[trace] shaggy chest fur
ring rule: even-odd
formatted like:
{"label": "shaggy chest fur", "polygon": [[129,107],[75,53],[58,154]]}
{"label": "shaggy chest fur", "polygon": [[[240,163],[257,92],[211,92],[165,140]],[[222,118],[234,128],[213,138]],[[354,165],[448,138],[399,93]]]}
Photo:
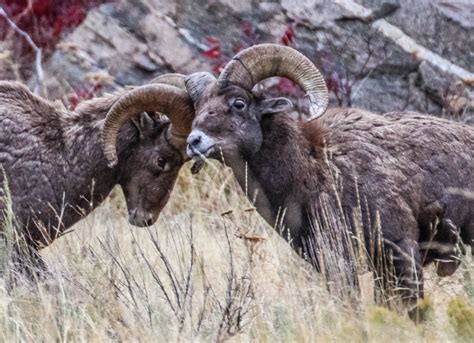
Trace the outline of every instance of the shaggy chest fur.
{"label": "shaggy chest fur", "polygon": [[271,205],[274,218],[286,208],[286,222],[295,237],[311,235],[308,217],[328,215],[327,209],[342,208],[342,215],[349,224],[355,225],[353,212],[359,206],[365,228],[380,218],[385,239],[395,242],[408,238],[418,241],[434,235],[434,223],[447,217],[469,241],[474,230],[474,201],[462,194],[474,190],[474,131],[472,127],[415,113],[389,114],[381,116],[358,110],[346,110],[334,109],[327,112],[319,122],[299,125],[282,116],[276,116],[262,123],[264,142],[261,149],[249,162],[249,166]]}

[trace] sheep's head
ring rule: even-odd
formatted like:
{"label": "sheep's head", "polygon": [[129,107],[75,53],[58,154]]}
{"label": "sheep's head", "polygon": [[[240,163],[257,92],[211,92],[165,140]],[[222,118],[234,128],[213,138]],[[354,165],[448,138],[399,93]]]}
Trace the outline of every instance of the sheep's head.
{"label": "sheep's head", "polygon": [[[103,151],[110,167],[117,165],[120,183],[126,198],[130,223],[137,226],[148,226],[154,223],[168,200],[181,166],[187,159],[186,152],[186,138],[190,131],[194,112],[191,100],[184,89],[184,76],[169,74],[154,80],[149,84],[134,89],[120,97],[114,104],[107,115],[102,132]],[[122,160],[118,161],[116,142],[118,134],[122,126],[130,120],[134,122],[139,138],[137,143],[127,147],[127,151],[119,156]]]}
{"label": "sheep's head", "polygon": [[196,114],[193,124],[193,129],[187,140],[188,144],[187,153],[192,158],[208,157],[219,159],[223,158],[231,162],[235,158],[248,158],[261,148],[262,134],[261,123],[266,116],[287,111],[292,108],[292,103],[287,98],[278,98],[266,99],[255,95],[252,91],[253,87],[259,82],[270,77],[277,76],[285,77],[294,81],[305,91],[311,104],[311,120],[317,118],[325,112],[328,102],[328,94],[324,79],[312,62],[299,52],[291,48],[272,44],[262,44],[244,50],[235,56],[224,69],[218,79],[207,73],[195,73],[186,78],[186,89],[193,100]]}

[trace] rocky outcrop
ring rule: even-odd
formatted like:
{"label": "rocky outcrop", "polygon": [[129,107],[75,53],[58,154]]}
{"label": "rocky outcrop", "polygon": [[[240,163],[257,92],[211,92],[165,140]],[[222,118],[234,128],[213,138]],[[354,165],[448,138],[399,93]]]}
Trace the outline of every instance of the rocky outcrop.
{"label": "rocky outcrop", "polygon": [[46,64],[47,81],[45,87],[50,97],[57,98],[74,91],[88,78],[104,77],[104,85],[111,88],[121,85],[141,83],[158,74],[171,71],[188,73],[200,70],[214,71],[241,47],[263,42],[283,42],[293,45],[312,59],[323,71],[330,87],[332,103],[362,107],[379,112],[409,109],[468,120],[474,111],[474,75],[472,70],[474,63],[474,25],[471,20],[474,6],[470,0],[446,1],[433,1],[397,0],[386,4],[377,0],[341,0],[337,2],[308,0],[238,1],[219,0],[209,1],[180,0],[176,1],[156,0],[133,0],[103,5],[91,11],[83,24],[64,40]]}

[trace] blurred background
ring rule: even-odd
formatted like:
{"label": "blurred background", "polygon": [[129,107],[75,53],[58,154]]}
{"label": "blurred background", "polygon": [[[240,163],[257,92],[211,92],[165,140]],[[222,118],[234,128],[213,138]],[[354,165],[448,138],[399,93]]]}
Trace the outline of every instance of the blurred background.
{"label": "blurred background", "polygon": [[[390,311],[373,303],[373,280],[365,265],[359,265],[362,285],[362,302],[352,303],[343,282],[328,287],[338,289],[339,297],[329,293],[325,276],[316,274],[251,207],[229,170],[211,162],[197,177],[192,177],[187,166],[183,168],[170,200],[157,223],[149,229],[137,229],[127,223],[125,206],[118,189],[100,208],[78,224],[73,231],[42,251],[52,275],[33,289],[25,285],[7,291],[0,282],[0,341],[232,341],[381,342],[419,341],[442,342],[472,341],[474,335],[474,268],[470,254],[453,277],[441,279],[430,268],[426,268],[426,298],[422,304],[425,321],[417,326],[401,311]],[[207,71],[217,74],[235,53],[254,44],[269,42],[292,46],[307,55],[323,72],[330,92],[332,106],[355,106],[378,112],[413,110],[474,124],[474,4],[472,0],[443,1],[439,0],[340,0],[336,1],[298,0],[175,0],[0,0],[0,79],[15,79],[26,83],[41,96],[62,101],[73,110],[80,102],[127,85],[141,84],[163,73]],[[264,83],[265,91],[292,97],[302,111],[306,108],[299,89],[289,80],[275,78]]]}
{"label": "blurred background", "polygon": [[[356,106],[379,112],[413,110],[447,116],[466,121],[473,121],[474,101],[473,93],[474,79],[474,3],[470,0],[444,1],[399,0],[387,2],[379,0],[347,0],[333,1],[299,0],[242,1],[216,0],[205,1],[183,0],[172,1],[164,0],[1,0],[1,4],[7,15],[25,31],[42,51],[43,78],[41,92],[51,98],[59,98],[73,107],[82,100],[119,86],[142,83],[156,75],[167,72],[189,73],[202,70],[218,73],[225,63],[237,52],[246,47],[263,42],[279,43],[297,48],[307,56],[323,71],[330,91],[333,105]],[[20,79],[34,87],[37,76],[35,72],[35,52],[27,41],[16,33],[0,17],[0,79]],[[287,79],[270,83],[286,95],[298,96],[298,90]]]}

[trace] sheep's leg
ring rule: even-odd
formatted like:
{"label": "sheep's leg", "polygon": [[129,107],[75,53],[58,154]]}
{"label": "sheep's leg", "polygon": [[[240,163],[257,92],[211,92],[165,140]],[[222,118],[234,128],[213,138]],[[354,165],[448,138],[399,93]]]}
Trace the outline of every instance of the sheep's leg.
{"label": "sheep's leg", "polygon": [[411,239],[403,239],[396,243],[391,243],[387,244],[388,249],[392,252],[393,262],[397,283],[396,291],[400,295],[403,302],[409,305],[415,305],[418,298],[423,298],[423,278],[422,259],[418,244],[417,242]]}
{"label": "sheep's leg", "polygon": [[439,245],[438,250],[437,274],[440,276],[448,276],[453,274],[460,265],[462,255],[464,254],[463,247],[460,241],[460,229],[449,219],[444,218],[439,224],[437,230],[438,231],[435,239]]}

